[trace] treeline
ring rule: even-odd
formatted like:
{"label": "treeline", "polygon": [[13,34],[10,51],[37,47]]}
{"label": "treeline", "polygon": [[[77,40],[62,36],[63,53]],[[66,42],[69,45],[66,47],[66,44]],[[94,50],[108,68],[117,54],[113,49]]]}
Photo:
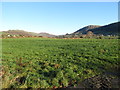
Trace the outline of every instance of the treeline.
{"label": "treeline", "polygon": [[68,39],[72,39],[72,38],[76,39],[79,38],[77,39],[81,38],[80,39],[84,38],[97,39],[120,39],[119,35],[105,35],[99,34],[95,34],[91,31],[89,31],[85,34],[77,33],[68,34],[68,33],[64,35],[62,35],[51,37],[43,36],[33,35],[29,35],[15,34],[1,33],[0,36],[2,38],[21,38],[32,37],[45,38],[55,38],[66,39],[64,38]]}
{"label": "treeline", "polygon": [[95,34],[91,31],[88,31],[87,34],[82,34],[78,33],[77,34],[75,33],[69,34],[67,33],[66,35],[62,35],[56,37],[58,38],[89,38],[93,39],[91,38],[96,39],[119,39],[120,38],[119,35],[105,35],[99,34]]}

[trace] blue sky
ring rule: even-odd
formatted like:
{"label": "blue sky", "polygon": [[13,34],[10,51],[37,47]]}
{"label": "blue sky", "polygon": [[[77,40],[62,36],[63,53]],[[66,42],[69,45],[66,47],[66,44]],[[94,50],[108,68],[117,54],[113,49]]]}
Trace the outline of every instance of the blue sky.
{"label": "blue sky", "polygon": [[59,35],[62,34],[71,33],[85,26],[90,25],[104,25],[118,21],[118,3],[116,2],[3,2],[2,5],[2,16],[3,26],[0,30],[4,31],[2,30],[16,29],[23,30],[31,32],[36,32],[38,33],[43,32],[47,32],[53,34]]}

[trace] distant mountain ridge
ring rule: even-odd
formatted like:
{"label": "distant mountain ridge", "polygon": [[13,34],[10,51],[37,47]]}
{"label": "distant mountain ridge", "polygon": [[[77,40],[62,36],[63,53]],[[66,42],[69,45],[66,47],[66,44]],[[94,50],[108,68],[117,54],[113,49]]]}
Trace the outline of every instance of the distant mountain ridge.
{"label": "distant mountain ridge", "polygon": [[120,29],[119,31],[120,27],[120,22],[114,22],[116,23],[112,23],[107,25],[102,26],[96,25],[89,25],[82,28],[70,34],[62,35],[58,35],[60,36],[51,34],[45,32],[39,33],[29,32],[22,30],[14,30],[2,31],[2,36],[4,37],[8,37],[9,34],[11,37],[20,37],[18,36],[22,37],[20,36],[25,37],[37,37],[35,36],[40,37],[44,37],[55,38],[53,37],[58,38],[56,37],[61,38],[67,38],[65,37],[69,38],[76,37],[81,37],[81,35],[86,35],[89,31],[93,33],[95,35],[106,35],[104,36],[109,35],[120,35]]}

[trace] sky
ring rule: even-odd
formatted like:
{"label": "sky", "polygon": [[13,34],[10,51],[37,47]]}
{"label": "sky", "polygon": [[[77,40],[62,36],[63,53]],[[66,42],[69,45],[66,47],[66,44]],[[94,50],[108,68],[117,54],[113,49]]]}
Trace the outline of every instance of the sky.
{"label": "sky", "polygon": [[35,32],[39,33],[42,32],[46,32],[52,34],[59,35],[68,33],[72,33],[85,26],[90,25],[105,25],[119,21],[118,20],[118,2],[3,2],[2,5],[2,28],[0,28],[0,31],[11,30],[17,30],[15,29],[23,30],[31,32]]}

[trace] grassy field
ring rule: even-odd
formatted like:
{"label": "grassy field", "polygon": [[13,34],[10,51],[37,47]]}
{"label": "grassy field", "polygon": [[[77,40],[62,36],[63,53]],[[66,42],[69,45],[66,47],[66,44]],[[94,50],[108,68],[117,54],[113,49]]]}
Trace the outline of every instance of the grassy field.
{"label": "grassy field", "polygon": [[115,71],[118,66],[118,39],[60,39],[40,38],[19,38],[15,39],[11,38],[9,39],[3,39],[2,42],[2,59],[3,79],[3,88],[8,88],[12,87],[17,88],[26,88],[30,87],[37,88],[47,88],[64,87],[68,87],[66,86],[71,85],[75,86],[80,82],[85,79],[102,73],[111,71],[111,70]]}

